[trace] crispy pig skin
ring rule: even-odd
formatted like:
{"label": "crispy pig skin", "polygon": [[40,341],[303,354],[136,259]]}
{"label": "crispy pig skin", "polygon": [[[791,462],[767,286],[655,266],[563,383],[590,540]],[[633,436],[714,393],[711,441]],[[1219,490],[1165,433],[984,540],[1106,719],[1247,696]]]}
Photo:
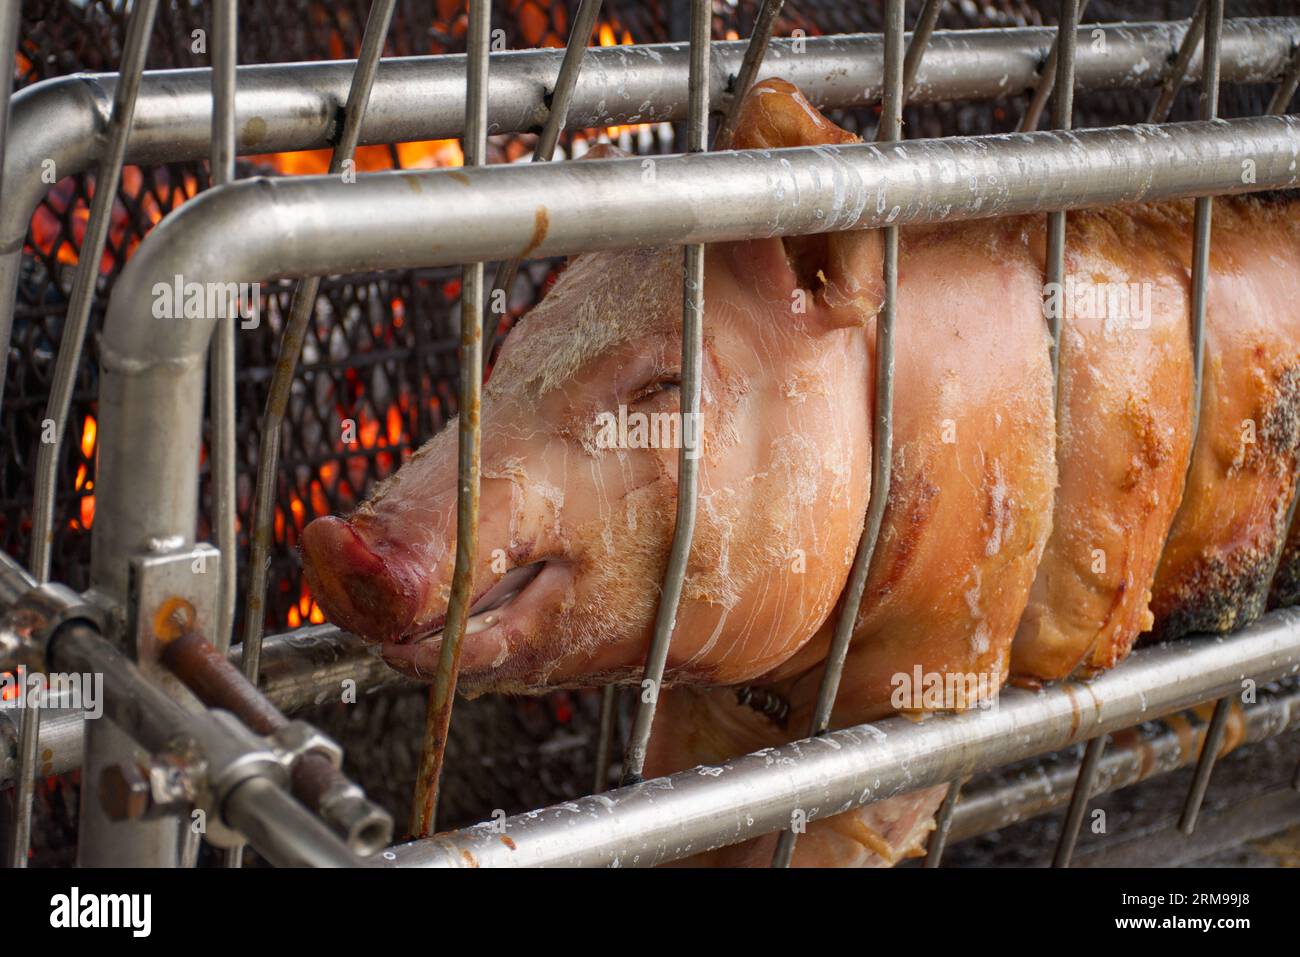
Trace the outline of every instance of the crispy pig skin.
{"label": "crispy pig skin", "polygon": [[1300,227],[1295,204],[1246,199],[1214,204],[1201,425],[1188,483],[1156,576],[1152,602],[1156,638],[1174,638],[1194,631],[1223,632],[1244,626],[1264,611],[1274,570],[1286,536],[1285,515],[1296,484],[1297,448],[1300,443]]}
{"label": "crispy pig skin", "polygon": [[1104,299],[1063,311],[1059,485],[1055,495],[1053,529],[1012,649],[1012,680],[1030,685],[1111,667],[1128,653],[1137,637],[1153,625],[1149,607],[1152,582],[1184,485],[1191,440],[1192,352],[1188,332],[1189,280],[1180,250],[1188,240],[1183,216],[1161,206],[1071,214],[1068,222],[1065,288],[1082,291],[1131,290],[1130,300],[1105,307]]}

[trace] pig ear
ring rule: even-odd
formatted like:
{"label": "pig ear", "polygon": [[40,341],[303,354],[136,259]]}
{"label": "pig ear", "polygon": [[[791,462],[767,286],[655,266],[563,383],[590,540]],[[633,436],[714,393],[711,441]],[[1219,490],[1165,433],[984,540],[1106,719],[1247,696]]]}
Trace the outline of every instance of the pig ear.
{"label": "pig ear", "polygon": [[[883,250],[881,235],[875,230],[854,231],[747,241],[728,245],[733,262],[777,285],[772,291],[795,303],[805,298],[806,312],[834,328],[864,325],[879,310],[883,296],[882,262]],[[764,149],[856,143],[859,138],[834,124],[809,103],[794,85],[773,77],[756,84],[743,101],[732,144],[737,149]]]}

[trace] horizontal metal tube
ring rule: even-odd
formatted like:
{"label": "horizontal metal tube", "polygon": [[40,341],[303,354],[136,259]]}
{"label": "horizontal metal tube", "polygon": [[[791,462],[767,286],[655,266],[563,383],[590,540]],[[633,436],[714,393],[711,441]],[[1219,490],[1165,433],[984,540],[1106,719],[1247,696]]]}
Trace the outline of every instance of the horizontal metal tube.
{"label": "horizontal metal tube", "polygon": [[[221,283],[462,263],[512,254],[541,257],[649,244],[677,245],[1005,215],[1293,185],[1300,176],[1300,118],[1281,116],[1201,123],[917,141],[894,145],[859,145],[677,156],[654,160],[655,188],[646,193],[644,159],[630,159],[371,174],[346,183],[335,176],[246,180],[205,193],[168,216],[143,242],[115,285],[101,343],[99,482],[92,552],[92,583],[121,600],[127,592],[125,555],[143,552],[155,538],[190,544],[197,521],[197,485],[205,351],[214,319],[159,320],[152,315],[160,294],[176,281]],[[1241,157],[1255,160],[1255,179],[1241,182]]]}
{"label": "horizontal metal tube", "polygon": [[[81,710],[43,708],[39,734],[39,761],[37,772],[42,778],[78,769],[81,765],[85,718]],[[0,713],[0,788],[10,787],[14,782],[17,771],[17,751],[21,711],[7,710]]]}
{"label": "horizontal metal tube", "polygon": [[900,716],[740,757],[716,767],[698,769],[391,848],[378,858],[393,866],[651,866],[770,833],[787,825],[794,810],[802,809],[812,821],[855,807],[1061,748],[1239,690],[1244,676],[1263,682],[1300,671],[1300,608],[1276,611],[1231,637],[1190,639],[1139,649],[1124,664],[1089,683],[1064,683],[1039,692],[1005,689],[995,709],[938,717],[919,723]]}
{"label": "horizontal metal tube", "polygon": [[[288,715],[326,702],[353,701],[386,688],[413,686],[417,683],[390,668],[372,651],[374,647],[332,625],[317,625],[265,638],[259,688],[274,706]],[[40,739],[41,775],[59,774],[81,767],[84,718],[80,712],[50,710],[43,716]],[[0,718],[0,789],[13,784],[12,750],[16,744],[17,726]],[[238,645],[227,654],[232,664],[239,664]]]}
{"label": "horizontal metal tube", "polygon": [[[51,639],[48,652],[52,669],[103,675],[105,715],[149,752],[165,751],[184,741],[206,759],[228,758],[232,744],[227,730],[206,711],[192,713],[165,692],[95,630],[80,621],[63,626]],[[318,818],[271,781],[255,776],[234,787],[228,794],[221,795],[220,812],[270,862],[284,866],[351,866],[361,862]]]}
{"label": "horizontal metal tube", "polygon": [[[15,95],[4,175],[6,194],[0,213],[0,355],[5,351],[18,274],[18,259],[35,206],[50,187],[45,175],[49,163],[58,178],[83,173],[100,160],[117,75],[83,74],[39,83]],[[248,155],[332,146],[356,63],[343,61],[245,66],[237,70],[237,152]],[[569,128],[677,120],[686,117],[688,46],[681,43],[592,49],[585,58],[568,117]],[[943,31],[933,34],[909,97],[911,104],[1012,96],[1031,87],[1057,31],[1042,27],[1001,30]],[[463,132],[466,65],[464,55],[384,59],[359,138],[365,144],[457,137]],[[772,40],[758,76],[778,75],[795,84],[820,108],[870,104],[882,95],[882,39],[878,34]],[[144,165],[205,158],[209,151],[212,109],[210,69],[146,72],[125,161]],[[1079,89],[1143,88],[1159,82],[1159,65],[1175,55],[1187,25],[1181,22],[1100,25],[1106,44],[1081,44],[1076,70]],[[489,91],[489,133],[541,130],[564,53],[560,50],[494,53]],[[1300,18],[1233,19],[1224,25],[1223,82],[1268,82],[1284,74],[1300,34]],[[739,71],[746,41],[713,44],[710,100],[725,106],[730,79]],[[1198,61],[1190,66],[1188,79],[1199,77]]]}
{"label": "horizontal metal tube", "polygon": [[276,867],[356,867],[362,862],[325,825],[288,794],[265,779],[254,777],[239,785],[226,800],[224,811],[231,823],[263,857]]}
{"label": "horizontal metal tube", "polygon": [[[950,843],[1002,828],[1064,806],[1070,800],[1078,766],[1073,761],[1046,767],[1039,765],[1015,774],[1012,780],[1005,776],[967,783],[953,817]],[[1171,715],[1153,736],[1144,736],[1138,729],[1113,735],[1100,764],[1093,796],[1115,791],[1196,763],[1207,725],[1190,726],[1190,714]],[[1287,732],[1300,725],[1300,685],[1291,685],[1277,694],[1261,691],[1259,703],[1244,708],[1240,745],[1252,744]]]}

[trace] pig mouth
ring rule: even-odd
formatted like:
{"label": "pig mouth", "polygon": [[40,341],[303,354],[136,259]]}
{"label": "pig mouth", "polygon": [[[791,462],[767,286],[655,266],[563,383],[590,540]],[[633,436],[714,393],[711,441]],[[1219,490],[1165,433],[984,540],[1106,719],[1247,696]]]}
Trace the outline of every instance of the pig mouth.
{"label": "pig mouth", "polygon": [[[465,675],[486,673],[501,665],[510,652],[510,632],[528,633],[528,619],[546,604],[546,595],[569,578],[569,566],[563,562],[543,560],[508,570],[502,578],[479,595],[472,604],[465,628],[460,672]],[[417,678],[431,678],[437,665],[437,657],[432,653],[441,646],[446,617],[445,613],[412,633],[382,644],[380,654],[391,667]]]}

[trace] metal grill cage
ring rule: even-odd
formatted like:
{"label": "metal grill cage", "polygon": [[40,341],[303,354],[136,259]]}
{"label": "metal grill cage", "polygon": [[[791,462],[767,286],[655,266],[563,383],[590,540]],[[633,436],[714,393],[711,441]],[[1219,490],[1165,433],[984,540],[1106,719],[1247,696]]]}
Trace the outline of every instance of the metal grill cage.
{"label": "metal grill cage", "polygon": [[[291,628],[323,620],[305,589],[296,552],[298,533],[314,517],[348,511],[457,412],[460,269],[440,268],[333,277],[323,282],[290,403],[277,478],[276,536],[265,625]],[[30,550],[32,471],[62,325],[94,185],[90,174],[62,179],[40,203],[25,248],[0,429],[0,549],[22,557]],[[504,805],[508,812],[586,793],[590,744],[598,721],[595,695],[565,693],[542,702],[478,704],[459,710],[452,752],[445,823],[453,826],[481,819],[483,808]],[[89,528],[93,525],[97,342],[109,292],[131,252],[155,223],[208,185],[205,162],[126,169],[100,273],[91,336],[82,359],[62,457],[52,578],[80,589],[89,585]],[[73,72],[117,69],[125,26],[124,4],[114,0],[23,0],[20,86]],[[239,59],[244,65],[355,56],[369,2],[251,1],[242,4]],[[261,426],[252,410],[264,409],[293,285],[284,281],[265,290],[260,328],[237,337],[240,558],[246,555]],[[1027,97],[905,108],[905,137],[965,135],[1012,131]],[[385,57],[465,51],[466,29],[463,3],[437,0],[432,27],[424,9],[399,5],[385,48]],[[577,6],[575,1],[496,0],[492,25],[505,28],[507,49],[562,45]],[[778,35],[880,32],[879,8],[830,0],[790,0],[777,24]],[[618,42],[650,43],[685,37],[689,4],[611,2],[601,16]],[[154,29],[149,68],[208,66],[208,57],[190,49],[192,32],[206,27],[204,11],[184,2],[163,2]],[[939,29],[1056,23],[1056,3],[1045,0],[1001,0],[991,3],[945,3]],[[1154,91],[1080,92],[1074,100],[1079,127],[1139,121],[1155,98]],[[1087,22],[1190,17],[1196,2],[1098,3],[1090,7]],[[398,703],[320,715],[342,739],[359,730],[372,742],[376,725],[410,719]],[[536,261],[522,271],[498,334],[539,300],[556,273],[557,261]],[[502,722],[514,728],[487,751],[515,751],[506,801],[499,778],[461,771]],[[758,0],[714,3],[714,39],[746,37],[753,26]],[[1224,117],[1261,114],[1273,86],[1234,86],[1223,95]],[[660,127],[622,135],[620,145],[638,153],[670,152],[682,134]],[[1242,0],[1227,5],[1227,17],[1293,15],[1293,3]],[[533,134],[513,134],[492,139],[493,161],[518,160],[532,150]],[[401,168],[409,157],[394,145],[368,148],[364,169]],[[854,132],[872,131],[880,110],[834,110],[832,119]],[[373,779],[413,775],[413,756],[389,749]],[[604,131],[588,130],[564,135],[561,148],[576,155]],[[200,539],[210,537],[209,473],[202,471]],[[1197,92],[1183,89],[1169,118],[1194,118]],[[272,158],[241,160],[241,175],[282,170]],[[73,798],[65,780],[46,788],[55,808]],[[521,739],[533,754],[571,756],[551,763],[519,761]],[[390,787],[393,810],[399,810],[409,790],[404,782]],[[350,420],[354,441],[340,441]],[[908,3],[909,24],[922,4]]]}

